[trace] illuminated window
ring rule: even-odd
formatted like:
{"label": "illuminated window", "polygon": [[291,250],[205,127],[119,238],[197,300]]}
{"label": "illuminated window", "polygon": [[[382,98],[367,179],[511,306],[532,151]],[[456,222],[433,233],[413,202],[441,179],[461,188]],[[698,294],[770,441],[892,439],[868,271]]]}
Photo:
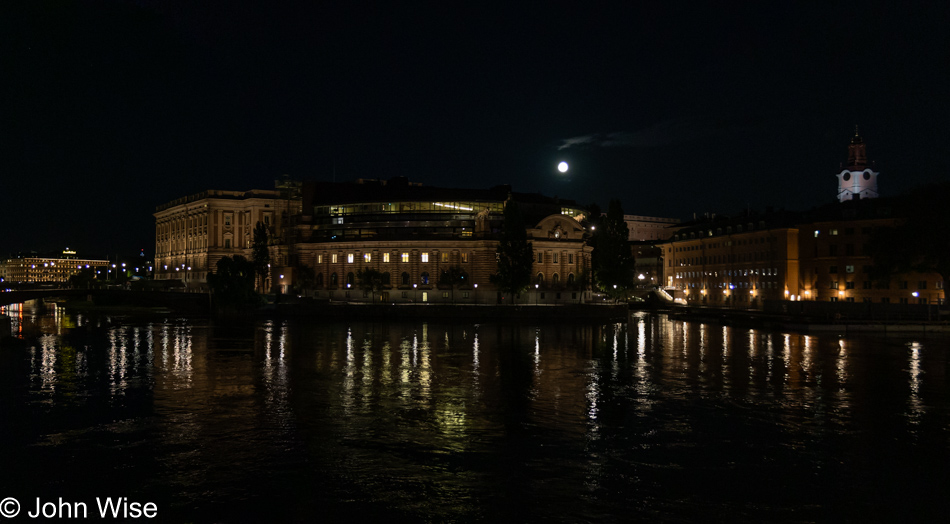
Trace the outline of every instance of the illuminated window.
{"label": "illuminated window", "polygon": [[468,253],[461,253],[461,262],[463,263],[467,263],[468,261]]}
{"label": "illuminated window", "polygon": [[352,254],[347,254],[347,263],[353,263],[354,261],[354,255]]}
{"label": "illuminated window", "polygon": [[318,264],[322,263],[322,255],[317,255],[317,262]]}
{"label": "illuminated window", "polygon": [[331,257],[331,262],[333,263],[337,263],[337,254],[332,254]]}
{"label": "illuminated window", "polygon": [[445,263],[448,262],[449,262],[449,253],[441,253],[441,262]]}
{"label": "illuminated window", "polygon": [[421,261],[422,263],[426,263],[429,262],[429,254],[427,253],[421,253]]}
{"label": "illuminated window", "polygon": [[368,263],[371,262],[371,258],[372,258],[370,253],[365,253],[363,259],[364,257],[364,262]]}
{"label": "illuminated window", "polygon": [[404,253],[401,253],[401,262],[409,262],[409,253]]}
{"label": "illuminated window", "polygon": [[389,263],[390,261],[390,254],[388,253],[383,253],[383,262],[385,263]]}

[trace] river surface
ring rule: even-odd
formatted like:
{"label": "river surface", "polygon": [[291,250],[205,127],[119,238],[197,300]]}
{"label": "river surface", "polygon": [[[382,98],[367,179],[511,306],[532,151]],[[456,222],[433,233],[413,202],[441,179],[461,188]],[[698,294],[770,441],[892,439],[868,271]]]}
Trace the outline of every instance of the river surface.
{"label": "river surface", "polygon": [[37,502],[86,503],[90,520],[100,520],[95,498],[112,497],[156,505],[158,522],[632,522],[945,522],[950,510],[950,372],[946,337],[815,336],[668,320],[664,315],[635,314],[618,324],[480,324],[474,323],[253,321],[225,324],[204,319],[75,315],[28,305],[5,308],[24,343],[0,349],[0,498],[17,498],[23,511],[10,522],[27,522]]}

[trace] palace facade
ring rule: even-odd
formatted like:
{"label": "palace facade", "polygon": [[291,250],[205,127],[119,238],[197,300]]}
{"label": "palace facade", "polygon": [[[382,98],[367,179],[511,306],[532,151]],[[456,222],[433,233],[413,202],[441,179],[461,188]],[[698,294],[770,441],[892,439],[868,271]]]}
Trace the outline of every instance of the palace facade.
{"label": "palace facade", "polygon": [[278,238],[289,222],[289,217],[299,212],[300,200],[293,183],[285,181],[278,182],[276,190],[227,191],[223,190],[210,190],[177,199],[158,207],[154,215],[156,219],[156,245],[154,278],[158,280],[181,279],[189,289],[207,289],[207,275],[222,257],[240,255],[250,259],[252,236],[255,225],[260,222],[267,226],[270,238]]}

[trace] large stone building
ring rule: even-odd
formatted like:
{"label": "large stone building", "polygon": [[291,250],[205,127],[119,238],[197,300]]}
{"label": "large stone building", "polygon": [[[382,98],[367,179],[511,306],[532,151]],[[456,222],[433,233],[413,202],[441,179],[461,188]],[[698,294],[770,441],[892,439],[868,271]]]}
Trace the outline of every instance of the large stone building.
{"label": "large stone building", "polygon": [[280,238],[293,215],[299,212],[300,200],[294,184],[285,180],[278,183],[277,189],[241,191],[211,190],[181,198],[159,206],[154,214],[156,222],[155,280],[177,279],[184,281],[188,288],[206,289],[208,272],[213,270],[218,260],[225,256],[241,255],[250,258],[253,229],[258,222],[265,224],[272,239]]}
{"label": "large stone building", "polygon": [[[586,229],[578,222],[584,212],[571,201],[561,201],[535,194],[515,193],[507,185],[484,190],[425,187],[400,177],[388,181],[370,180],[343,183],[311,182],[272,191],[209,191],[160,206],[156,214],[156,279],[180,278],[193,288],[207,288],[207,276],[222,256],[242,255],[249,258],[253,231],[258,220],[268,226],[270,234],[270,286],[284,293],[300,292],[321,299],[353,301],[491,303],[512,299],[499,294],[489,278],[496,270],[496,247],[506,201],[515,200],[523,213],[534,252],[532,287],[526,296],[516,297],[520,302],[555,303],[577,302],[589,299],[590,247],[586,245]],[[358,274],[367,268],[380,273],[378,291],[360,290]]]}
{"label": "large stone building", "polygon": [[670,218],[633,215],[624,215],[624,221],[628,228],[628,239],[631,241],[650,241],[665,240],[669,238],[675,230],[675,226],[680,223],[680,219]]}
{"label": "large stone building", "polygon": [[806,213],[779,213],[710,220],[687,225],[661,246],[666,260],[666,286],[683,294],[689,303],[749,307],[760,307],[763,300],[778,299],[835,302],[914,304],[943,304],[945,299],[941,275],[934,273],[911,273],[894,276],[888,280],[875,279],[872,275],[873,261],[869,251],[870,239],[876,228],[894,226],[899,219],[892,216],[891,202],[879,199],[865,202],[850,201],[816,209]]}
{"label": "large stone building", "polygon": [[698,303],[708,305],[732,305],[756,307],[766,300],[797,299],[799,266],[798,228],[792,226],[788,217],[774,216],[767,219],[751,216],[715,219],[687,226],[675,233],[670,241],[660,245],[666,260],[666,287],[681,291],[688,303]]}

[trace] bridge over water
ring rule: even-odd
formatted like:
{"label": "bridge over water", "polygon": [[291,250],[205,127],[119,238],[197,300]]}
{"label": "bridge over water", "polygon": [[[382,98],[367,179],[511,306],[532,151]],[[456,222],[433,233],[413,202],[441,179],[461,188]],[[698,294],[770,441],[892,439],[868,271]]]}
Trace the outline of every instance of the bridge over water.
{"label": "bridge over water", "polygon": [[203,314],[209,311],[210,303],[208,294],[200,293],[171,292],[163,291],[133,291],[117,289],[19,289],[0,292],[0,305],[7,305],[25,302],[31,300],[56,297],[64,298],[68,301],[81,301],[90,302],[96,306],[118,308],[127,307],[166,308],[176,311],[186,313]]}

